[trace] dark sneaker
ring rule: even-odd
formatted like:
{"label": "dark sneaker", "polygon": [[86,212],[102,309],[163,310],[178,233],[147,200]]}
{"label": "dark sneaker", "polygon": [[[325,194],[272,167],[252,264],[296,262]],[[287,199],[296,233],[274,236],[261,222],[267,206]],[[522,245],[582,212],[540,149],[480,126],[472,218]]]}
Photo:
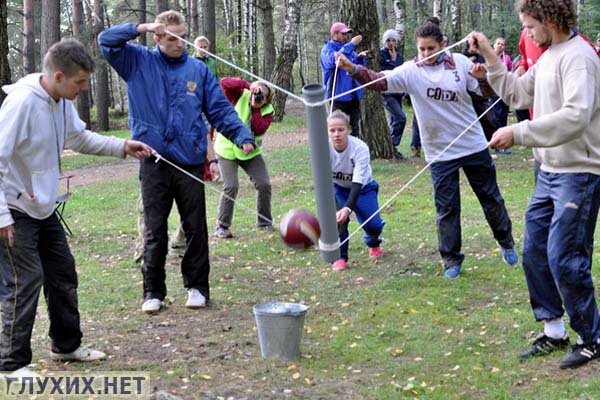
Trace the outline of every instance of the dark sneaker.
{"label": "dark sneaker", "polygon": [[519,359],[525,359],[540,355],[544,355],[560,349],[567,348],[569,345],[569,339],[567,335],[562,338],[558,339],[554,339],[547,336],[543,333],[538,334],[535,340],[529,348],[519,354]]}
{"label": "dark sneaker", "polygon": [[600,357],[600,345],[597,343],[593,343],[584,345],[579,339],[576,344],[572,346],[570,352],[560,362],[559,366],[561,369],[574,368],[581,366],[593,359]]}
{"label": "dark sneaker", "polygon": [[461,271],[461,264],[457,264],[457,265],[450,267],[446,268],[444,272],[444,277],[450,279],[452,279],[457,278]]}

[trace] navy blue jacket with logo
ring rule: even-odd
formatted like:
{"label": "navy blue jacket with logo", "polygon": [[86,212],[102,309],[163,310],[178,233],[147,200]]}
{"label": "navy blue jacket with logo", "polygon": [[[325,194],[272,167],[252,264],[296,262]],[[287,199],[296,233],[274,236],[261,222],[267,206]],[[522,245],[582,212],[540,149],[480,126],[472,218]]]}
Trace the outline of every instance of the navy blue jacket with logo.
{"label": "navy blue jacket with logo", "polygon": [[108,62],[126,82],[128,92],[129,122],[132,138],[146,143],[167,159],[182,165],[200,165],[204,163],[207,146],[207,130],[201,116],[203,112],[211,125],[239,147],[246,142],[254,144],[253,136],[246,125],[240,120],[234,108],[223,94],[217,80],[204,63],[189,56],[185,50],[180,58],[172,58],[160,51],[158,45],[153,49],[128,42],[139,35],[135,24],[127,23],[110,28],[101,33],[98,39],[101,51]]}

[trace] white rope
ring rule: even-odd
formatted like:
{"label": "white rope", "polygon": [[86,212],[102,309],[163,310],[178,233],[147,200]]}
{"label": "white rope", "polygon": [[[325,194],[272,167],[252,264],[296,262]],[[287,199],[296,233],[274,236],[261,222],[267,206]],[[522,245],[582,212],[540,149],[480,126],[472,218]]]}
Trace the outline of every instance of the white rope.
{"label": "white rope", "polygon": [[[335,66],[331,94],[334,95],[335,93],[336,84],[338,71],[339,67],[339,63],[337,62],[336,61]],[[335,101],[331,100],[329,113],[330,115],[333,111],[334,102]]]}
{"label": "white rope", "polygon": [[195,176],[167,159],[163,157],[157,152],[153,149],[152,154],[156,159],[155,163],[162,161],[173,167],[191,178],[199,182],[211,190],[220,195],[225,197],[235,203],[239,207],[256,214],[259,217],[263,220],[267,221],[273,225],[273,220],[270,219],[258,212],[237,202],[238,201],[225,193],[209,185],[203,180]]}
{"label": "white rope", "polygon": [[346,243],[354,235],[360,230],[373,218],[396,198],[420,176],[450,148],[472,127],[499,102],[502,100],[499,98],[491,105],[475,120],[468,126],[436,156],[430,161],[414,176],[408,181],[389,199],[382,205],[354,231],[340,244],[340,246]]}
{"label": "white rope", "polygon": [[[304,98],[293,93],[267,80],[262,78],[257,75],[234,64],[206,50],[201,51],[205,53],[235,69],[265,83],[270,87],[278,90],[299,101],[305,103]],[[200,51],[199,47],[183,38],[168,30],[165,30],[165,32]]]}

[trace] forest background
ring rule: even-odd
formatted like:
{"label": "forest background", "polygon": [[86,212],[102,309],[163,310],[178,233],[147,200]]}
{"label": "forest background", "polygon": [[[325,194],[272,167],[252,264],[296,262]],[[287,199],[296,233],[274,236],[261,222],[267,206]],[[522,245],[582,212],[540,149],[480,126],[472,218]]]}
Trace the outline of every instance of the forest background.
{"label": "forest background", "polygon": [[[99,33],[107,27],[126,22],[142,23],[154,20],[156,14],[168,9],[180,10],[188,21],[190,41],[200,34],[211,39],[211,51],[241,68],[296,93],[300,93],[303,86],[310,83],[322,83],[319,56],[323,43],[329,39],[329,26],[336,21],[343,21],[365,38],[357,50],[371,50],[368,67],[378,69],[382,32],[391,28],[396,29],[400,35],[399,49],[405,60],[415,56],[414,31],[427,16],[437,16],[442,22],[443,31],[449,35],[451,43],[457,42],[472,30],[482,31],[491,38],[502,36],[506,38],[508,55],[518,56],[518,40],[521,28],[512,0],[487,1],[479,0],[222,0],[72,0],[0,0],[0,84],[12,83],[28,73],[40,71],[42,56],[53,43],[64,37],[76,37],[93,51],[97,64],[89,92],[82,93],[76,101],[81,118],[99,132],[118,128],[119,118],[127,112],[126,92],[123,82],[101,57],[96,40]],[[396,153],[389,136],[380,96],[368,92],[362,102],[363,114],[370,117],[362,121],[362,138],[369,144],[373,158],[392,159]],[[593,39],[600,28],[600,0],[578,0],[579,29]],[[250,76],[217,61],[218,76],[240,76],[251,81]],[[285,112],[286,95],[278,91],[274,102],[277,121],[281,121]],[[154,46],[152,35],[140,35],[138,43]],[[0,91],[0,102],[5,94]]]}

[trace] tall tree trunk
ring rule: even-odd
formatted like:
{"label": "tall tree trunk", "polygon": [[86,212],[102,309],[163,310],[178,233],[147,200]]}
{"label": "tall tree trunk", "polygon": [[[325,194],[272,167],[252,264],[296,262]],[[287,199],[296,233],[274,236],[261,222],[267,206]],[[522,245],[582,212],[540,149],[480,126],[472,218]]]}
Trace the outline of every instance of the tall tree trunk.
{"label": "tall tree trunk", "polygon": [[460,41],[462,38],[461,15],[461,7],[460,0],[451,0],[451,10],[452,32],[452,38],[454,42]]}
{"label": "tall tree trunk", "polygon": [[211,53],[215,54],[216,44],[216,23],[215,0],[204,0],[203,5],[204,30],[205,36],[209,39],[210,43],[209,49]]}
{"label": "tall tree trunk", "polygon": [[102,0],[94,0],[94,12],[97,18],[94,19],[94,51],[96,58],[96,70],[95,74],[96,78],[96,99],[97,121],[97,131],[109,131],[109,103],[110,97],[109,92],[108,71],[107,64],[101,55],[97,43],[97,37],[104,29],[104,22]]}
{"label": "tall tree trunk", "polygon": [[60,0],[42,0],[42,15],[41,24],[42,28],[41,41],[41,50],[42,58],[53,44],[60,41]]}
{"label": "tall tree trunk", "polygon": [[383,26],[387,29],[388,23],[388,17],[387,0],[379,0],[379,8],[381,16],[381,21]]}
{"label": "tall tree trunk", "polygon": [[[1,22],[0,31],[0,86],[11,83],[11,72],[8,59],[8,54],[9,50],[8,43],[7,20],[7,0],[0,0],[0,24]],[[1,105],[6,96],[5,92],[0,89],[0,105]]]}
{"label": "tall tree trunk", "polygon": [[438,18],[438,19],[442,20],[442,0],[434,0],[433,3],[433,16]]}
{"label": "tall tree trunk", "polygon": [[405,0],[394,0],[395,27],[395,30],[398,32],[399,38],[397,45],[398,50],[405,59],[404,54],[406,38],[406,14],[405,10],[406,8],[406,4]]}
{"label": "tall tree trunk", "polygon": [[198,0],[190,0],[191,2],[189,13],[190,13],[191,25],[191,30],[193,33],[193,35],[198,35],[200,31],[199,28],[199,19]]}
{"label": "tall tree trunk", "polygon": [[169,4],[168,0],[156,0],[156,13],[158,14],[169,9]]}
{"label": "tall tree trunk", "polygon": [[[146,0],[138,0],[138,11],[137,15],[138,15],[137,21],[139,24],[143,24],[147,22],[147,15],[146,6],[147,8]],[[139,35],[138,40],[139,44],[146,46],[147,44],[147,37],[146,33],[143,33]]]}
{"label": "tall tree trunk", "polygon": [[[380,94],[369,90],[365,90],[365,95],[361,101],[361,135],[369,147],[372,158],[381,158],[390,159],[394,157],[395,150],[390,136],[382,101]],[[362,32],[364,39],[360,46],[361,49],[378,49],[380,44],[379,25],[377,18],[377,13],[371,11],[377,8],[375,0],[342,0],[340,19],[357,31]],[[368,66],[370,68],[379,67],[379,51],[373,51]]]}
{"label": "tall tree trunk", "polygon": [[[83,43],[85,43],[85,24],[83,10],[83,0],[73,0],[72,10],[73,16],[73,33],[76,38]],[[82,90],[76,100],[78,113],[81,120],[85,122],[88,129],[89,129],[91,125],[89,98],[89,90]]]}
{"label": "tall tree trunk", "polygon": [[[277,59],[272,78],[272,82],[285,89],[291,89],[291,82],[293,67],[298,53],[297,49],[298,35],[301,7],[301,0],[289,0],[286,11],[285,23],[280,54]],[[287,95],[277,90],[274,97],[273,105],[275,109],[274,121],[279,122],[282,120],[285,113],[285,104],[287,99]]]}
{"label": "tall tree trunk", "polygon": [[[36,71],[35,62],[34,16],[34,4],[33,0],[23,0],[23,7],[24,14],[23,21],[24,38],[23,49],[23,66],[25,74],[33,73]],[[7,30],[7,24],[3,24],[3,29]],[[6,53],[1,53],[8,55],[8,50]],[[5,5],[6,1],[4,1]]]}
{"label": "tall tree trunk", "polygon": [[275,64],[276,55],[275,46],[275,39],[273,23],[273,6],[270,0],[259,0],[259,7],[262,13],[262,30],[264,51],[263,62],[263,76],[268,79],[271,75]]}

